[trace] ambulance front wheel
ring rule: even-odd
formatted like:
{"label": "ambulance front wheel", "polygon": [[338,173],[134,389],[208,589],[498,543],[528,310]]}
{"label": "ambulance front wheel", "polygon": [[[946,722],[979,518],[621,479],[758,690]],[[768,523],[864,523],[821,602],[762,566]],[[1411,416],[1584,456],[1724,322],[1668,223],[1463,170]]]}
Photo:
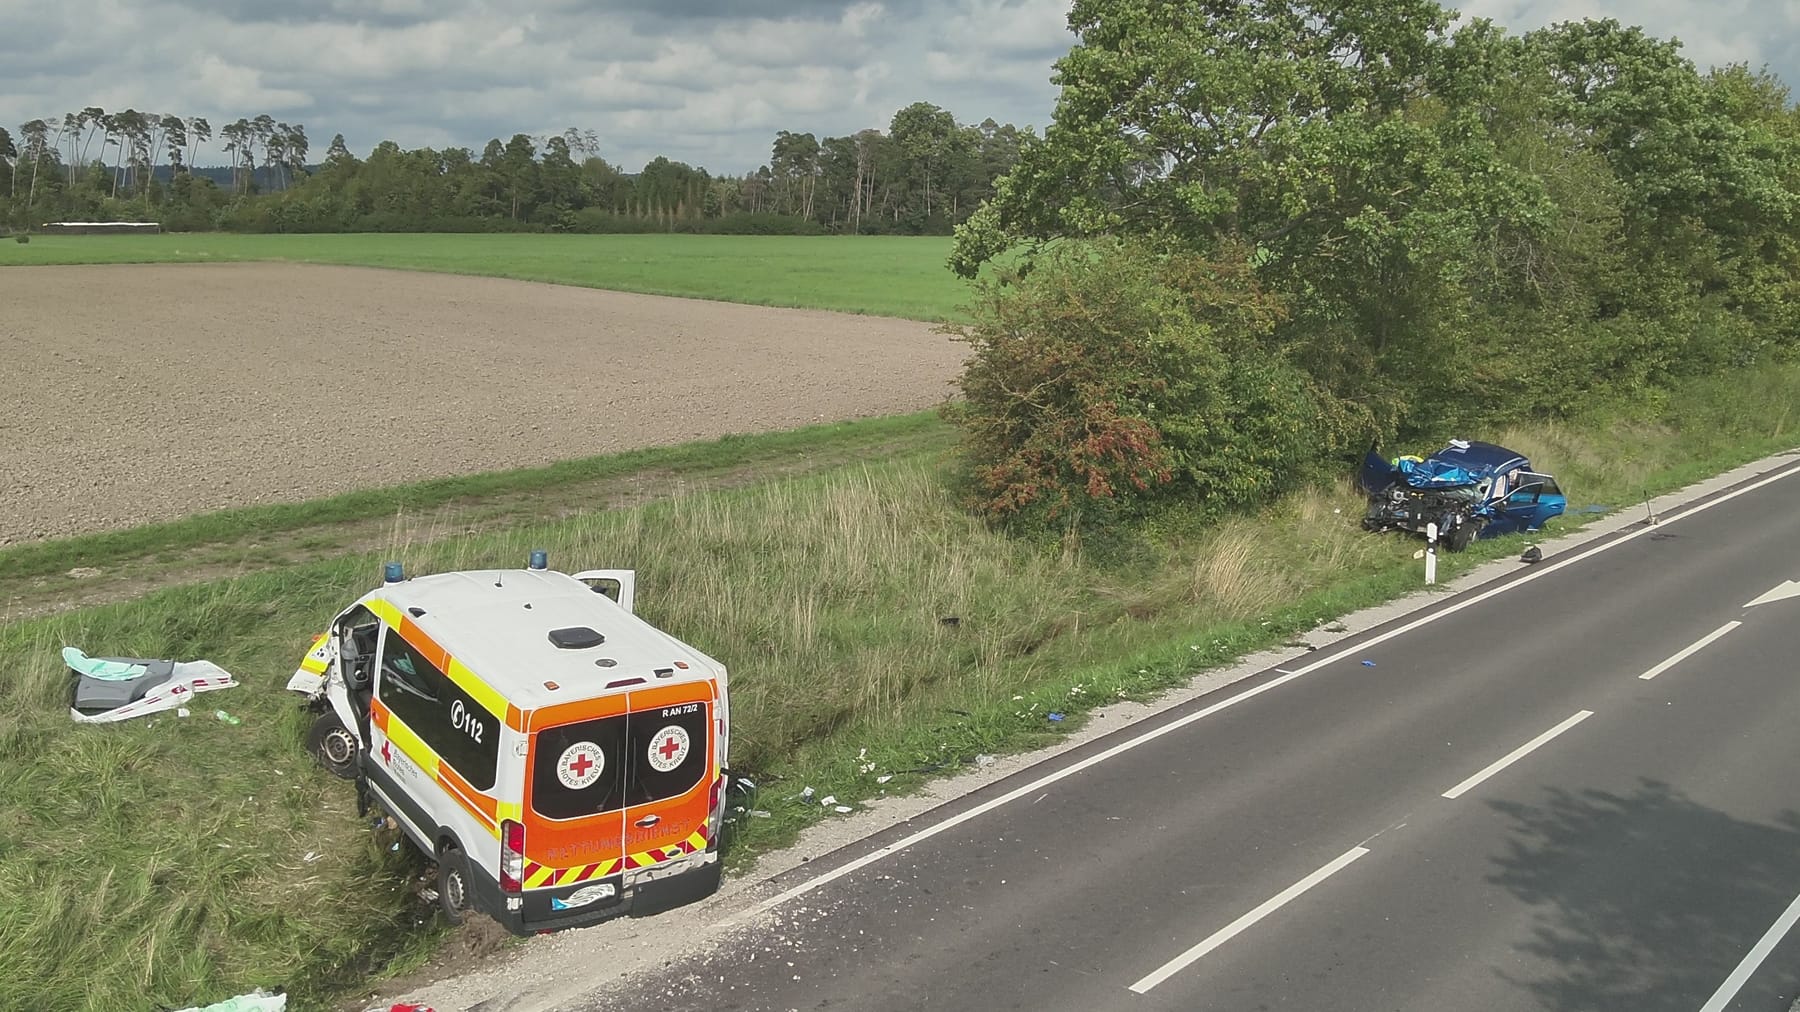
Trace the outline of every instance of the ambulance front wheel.
{"label": "ambulance front wheel", "polygon": [[454,926],[462,924],[470,907],[469,871],[466,859],[459,848],[453,843],[445,843],[438,857],[438,893],[439,903],[448,923]]}
{"label": "ambulance front wheel", "polygon": [[306,737],[306,748],[327,771],[342,779],[355,779],[357,772],[357,757],[358,745],[354,736],[343,724],[335,713],[329,711],[320,715],[314,722]]}

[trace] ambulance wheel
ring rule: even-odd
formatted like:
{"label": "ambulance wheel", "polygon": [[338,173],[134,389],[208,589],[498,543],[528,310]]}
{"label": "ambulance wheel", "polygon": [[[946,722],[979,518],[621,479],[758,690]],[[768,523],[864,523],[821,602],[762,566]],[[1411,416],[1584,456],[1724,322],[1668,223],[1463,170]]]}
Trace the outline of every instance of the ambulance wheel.
{"label": "ambulance wheel", "polygon": [[450,925],[461,925],[470,909],[469,871],[466,859],[460,849],[453,843],[445,843],[438,857],[438,887],[439,905]]}
{"label": "ambulance wheel", "polygon": [[327,711],[316,719],[306,737],[306,748],[324,768],[339,778],[350,780],[356,778],[358,744],[353,734],[344,726],[335,713]]}

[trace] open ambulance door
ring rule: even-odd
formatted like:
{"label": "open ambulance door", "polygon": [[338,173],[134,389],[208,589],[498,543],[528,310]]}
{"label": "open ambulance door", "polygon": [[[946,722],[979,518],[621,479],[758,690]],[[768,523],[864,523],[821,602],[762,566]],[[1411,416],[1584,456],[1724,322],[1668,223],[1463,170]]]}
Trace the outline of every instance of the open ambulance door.
{"label": "open ambulance door", "polygon": [[629,613],[633,611],[635,591],[635,570],[589,570],[574,574],[574,578],[585,583],[597,592],[605,595],[613,600]]}

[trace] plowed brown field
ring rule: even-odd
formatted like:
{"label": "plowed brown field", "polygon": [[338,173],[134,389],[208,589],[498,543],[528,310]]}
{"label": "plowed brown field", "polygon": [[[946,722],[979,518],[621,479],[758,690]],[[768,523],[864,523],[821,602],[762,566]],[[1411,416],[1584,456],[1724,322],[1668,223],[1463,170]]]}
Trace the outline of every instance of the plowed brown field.
{"label": "plowed brown field", "polygon": [[374,269],[254,264],[5,268],[0,280],[0,544],[120,528],[233,506],[319,497],[352,490],[694,440],[923,409],[944,400],[966,351],[924,323],[647,296],[515,281]]}

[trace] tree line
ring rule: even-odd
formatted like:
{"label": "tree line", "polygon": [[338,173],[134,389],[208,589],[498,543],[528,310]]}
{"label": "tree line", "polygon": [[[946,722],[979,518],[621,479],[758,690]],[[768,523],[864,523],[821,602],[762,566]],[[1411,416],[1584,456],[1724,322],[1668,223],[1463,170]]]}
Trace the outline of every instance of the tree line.
{"label": "tree line", "polygon": [[1775,75],[1738,64],[1701,73],[1672,42],[1610,20],[1575,21],[1513,36],[1482,19],[1460,25],[1433,0],[1076,0],[1069,21],[1079,41],[1056,66],[1061,92],[1052,121],[956,236],[950,266],[964,275],[989,277],[966,334],[975,350],[963,382],[974,501],[993,515],[1066,520],[1175,506],[1206,511],[1252,506],[1359,457],[1371,444],[1493,435],[1511,419],[1573,415],[1629,397],[1653,404],[1678,378],[1800,356],[1800,113]]}
{"label": "tree line", "polygon": [[[713,175],[704,168],[658,156],[635,173],[607,161],[595,131],[570,128],[560,134],[491,139],[479,153],[466,148],[407,149],[383,140],[363,159],[352,154],[340,133],[333,137],[322,159],[312,163],[306,127],[259,115],[214,128],[205,118],[89,108],[21,125],[17,137],[0,127],[0,171],[8,180],[0,201],[0,221],[25,230],[50,220],[157,220],[169,229],[285,232],[530,230],[606,232],[703,231],[947,234],[993,194],[994,181],[1012,168],[1033,132],[991,120],[962,124],[949,111],[920,101],[897,111],[887,127],[822,139],[812,133],[777,132],[766,164],[743,176]],[[228,173],[195,166],[202,144],[221,143]]]}

